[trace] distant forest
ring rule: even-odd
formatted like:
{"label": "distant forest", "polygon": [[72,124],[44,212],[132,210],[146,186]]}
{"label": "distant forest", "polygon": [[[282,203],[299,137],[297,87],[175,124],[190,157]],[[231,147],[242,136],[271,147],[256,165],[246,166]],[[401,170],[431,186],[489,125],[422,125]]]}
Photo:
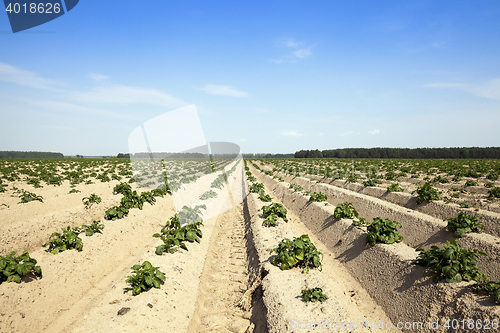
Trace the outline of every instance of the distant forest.
{"label": "distant forest", "polygon": [[64,155],[62,153],[48,152],[33,152],[11,151],[0,151],[0,158],[64,158]]}
{"label": "distant forest", "polygon": [[469,158],[476,159],[496,159],[500,158],[500,147],[488,147],[484,148],[474,147],[463,147],[461,148],[373,148],[351,148],[328,150],[318,151],[320,150],[302,150],[295,152],[294,157],[297,158],[389,158],[412,159],[465,159]]}

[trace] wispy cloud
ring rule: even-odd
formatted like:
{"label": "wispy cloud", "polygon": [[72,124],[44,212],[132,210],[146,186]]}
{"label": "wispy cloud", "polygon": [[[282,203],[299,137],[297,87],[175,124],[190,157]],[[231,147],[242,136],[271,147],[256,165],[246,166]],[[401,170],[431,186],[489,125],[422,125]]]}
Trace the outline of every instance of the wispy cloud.
{"label": "wispy cloud", "polygon": [[168,94],[160,90],[137,87],[121,85],[110,85],[108,86],[101,86],[89,91],[77,91],[71,92],[67,95],[72,100],[84,103],[93,104],[123,105],[138,104],[142,104],[162,106],[169,108],[177,108],[189,104]]}
{"label": "wispy cloud", "polygon": [[293,130],[288,130],[290,131],[285,131],[280,134],[283,136],[300,137],[301,137],[304,135],[298,132]]}
{"label": "wispy cloud", "polygon": [[279,47],[283,47],[295,49],[288,54],[276,59],[272,59],[271,62],[278,64],[289,63],[293,63],[306,58],[312,56],[311,47],[301,47],[303,44],[298,42],[294,39],[286,39],[280,40],[277,44]]}
{"label": "wispy cloud", "polygon": [[376,129],[369,131],[368,133],[373,135],[380,134],[380,130]]}
{"label": "wispy cloud", "polygon": [[109,76],[107,76],[95,73],[92,73],[88,75],[90,78],[97,82],[101,82],[106,80],[109,79]]}
{"label": "wispy cloud", "polygon": [[35,88],[40,89],[50,89],[55,88],[62,85],[61,83],[56,81],[40,77],[37,73],[26,71],[22,69],[4,63],[0,63],[0,81],[2,81],[17,84],[23,86]]}
{"label": "wispy cloud", "polygon": [[472,84],[439,82],[431,83],[423,85],[424,88],[445,89],[454,89],[464,91],[476,96],[491,99],[500,100],[500,79],[491,79],[487,81],[482,83]]}
{"label": "wispy cloud", "polygon": [[50,111],[54,111],[58,112],[79,114],[86,115],[94,116],[115,118],[136,119],[140,119],[140,118],[128,115],[96,108],[93,108],[75,104],[63,102],[55,101],[41,100],[36,101],[32,101],[29,103],[33,106],[42,108]]}
{"label": "wispy cloud", "polygon": [[202,90],[209,94],[226,96],[235,97],[246,97],[249,95],[245,92],[241,91],[235,89],[230,86],[218,85],[212,84],[208,84],[202,88],[200,89]]}

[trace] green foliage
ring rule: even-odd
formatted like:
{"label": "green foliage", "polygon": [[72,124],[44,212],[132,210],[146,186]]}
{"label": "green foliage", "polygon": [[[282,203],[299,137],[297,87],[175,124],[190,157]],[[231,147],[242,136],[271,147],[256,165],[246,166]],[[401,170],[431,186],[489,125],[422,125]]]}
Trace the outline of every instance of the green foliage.
{"label": "green foliage", "polygon": [[252,183],[250,187],[249,188],[249,192],[252,193],[259,193],[259,192],[264,190],[264,184],[260,183]]}
{"label": "green foliage", "polygon": [[487,179],[494,181],[498,180],[499,178],[499,173],[497,172],[490,172],[492,173],[488,174]]}
{"label": "green foliage", "polygon": [[493,296],[495,303],[500,304],[500,280],[494,281],[489,281],[489,280],[485,275],[482,280],[479,282],[477,282],[471,286],[470,286],[476,294],[478,291],[482,291],[487,293]]}
{"label": "green foliage", "polygon": [[366,187],[373,187],[377,185],[377,184],[381,184],[382,182],[380,180],[376,179],[370,179],[368,180],[363,182],[363,185]]}
{"label": "green foliage", "polygon": [[100,197],[93,193],[88,197],[84,197],[82,200],[82,201],[85,206],[85,208],[89,208],[91,207],[93,203],[99,204],[102,200]]}
{"label": "green foliage", "polygon": [[466,180],[465,186],[476,186],[478,185],[477,181],[469,180],[467,182]]}
{"label": "green foliage", "polygon": [[349,218],[353,218],[358,217],[358,213],[354,208],[352,203],[350,202],[345,202],[337,205],[334,211],[334,218],[336,219]]}
{"label": "green foliage", "polygon": [[39,188],[44,187],[40,184],[40,180],[37,178],[28,178],[26,182],[28,183],[26,184],[30,184],[33,185],[35,188]]}
{"label": "green foliage", "polygon": [[181,225],[183,225],[200,223],[204,220],[202,220],[200,208],[202,208],[206,210],[206,205],[198,205],[193,208],[185,206],[184,205],[178,214],[178,217]]}
{"label": "green foliage", "polygon": [[353,220],[352,225],[360,227],[366,226],[370,223],[367,223],[365,218],[360,218],[357,220]]}
{"label": "green foliage", "polygon": [[0,182],[0,193],[6,192],[7,185],[3,184]]}
{"label": "green foliage", "polygon": [[262,225],[268,227],[273,227],[278,226],[278,222],[277,221],[279,217],[275,214],[271,214],[263,221]]}
{"label": "green foliage", "polygon": [[217,197],[217,193],[212,190],[208,190],[210,191],[207,191],[200,196],[199,199],[204,200],[206,200],[212,198]]}
{"label": "green foliage", "polygon": [[185,241],[193,242],[195,241],[199,243],[202,236],[202,231],[198,228],[203,225],[201,221],[196,223],[181,226],[179,215],[175,214],[166,224],[161,230],[161,232],[153,235],[152,237],[161,238],[164,244],[157,247],[156,250],[156,254],[160,256],[163,252],[174,253],[178,250],[174,247],[180,247],[188,251]]}
{"label": "green foliage", "polygon": [[399,184],[392,184],[387,187],[387,192],[402,192],[404,191],[403,188],[400,187]]}
{"label": "green foliage", "polygon": [[446,178],[441,176],[442,175],[440,175],[436,176],[433,180],[433,182],[445,183],[449,183],[450,182],[449,179]]}
{"label": "green foliage", "polygon": [[395,242],[401,242],[403,238],[397,229],[398,226],[401,227],[401,223],[387,219],[383,219],[379,217],[373,219],[373,221],[367,228],[368,233],[367,240],[367,244],[374,246],[378,242],[380,243],[391,244]]}
{"label": "green foliage", "polygon": [[352,183],[356,183],[358,179],[358,175],[355,173],[353,172],[349,174],[347,178],[347,182]]}
{"label": "green foliage", "polygon": [[262,208],[264,217],[266,218],[270,216],[272,214],[276,215],[281,218],[285,221],[289,221],[287,219],[287,211],[285,207],[281,204],[277,203],[272,203],[268,206],[263,206]]}
{"label": "green foliage", "polygon": [[493,182],[488,182],[483,185],[487,188],[491,188],[495,187]]}
{"label": "green foliage", "polygon": [[301,291],[303,298],[305,302],[315,302],[317,301],[322,302],[328,299],[328,296],[324,294],[323,293],[322,289],[318,287],[315,288],[305,289]]}
{"label": "green foliage", "polygon": [[432,246],[430,250],[427,251],[421,248],[417,248],[416,251],[420,252],[415,262],[417,264],[426,267],[425,272],[431,270],[436,273],[433,279],[436,283],[444,279],[449,283],[455,283],[465,281],[475,281],[479,282],[484,276],[482,272],[477,266],[477,258],[481,255],[487,256],[487,254],[476,249],[472,250],[465,250],[453,239],[444,243],[444,249],[441,249],[436,246]]}
{"label": "green foliage", "polygon": [[100,220],[95,220],[89,225],[83,225],[79,231],[80,232],[85,232],[86,234],[86,236],[92,236],[93,234],[98,232],[101,233],[104,228],[104,224],[102,224]]}
{"label": "green foliage", "polygon": [[318,202],[326,201],[327,199],[327,195],[323,193],[319,192],[313,192],[310,196],[309,201],[313,201]]}
{"label": "green foliage", "polygon": [[317,250],[307,234],[306,234],[292,240],[285,239],[280,242],[277,248],[271,250],[270,254],[274,253],[278,254],[270,261],[273,265],[277,266],[282,270],[286,270],[295,267],[302,267],[304,273],[308,273],[309,268],[317,268],[322,269],[321,261],[323,257],[323,254]]}
{"label": "green foliage", "polygon": [[8,282],[13,282],[20,283],[22,277],[32,273],[36,276],[41,277],[42,273],[40,266],[37,266],[37,260],[29,256],[28,252],[24,252],[21,256],[15,257],[16,252],[12,251],[9,255],[5,256],[0,256],[0,284],[5,281]]}
{"label": "green foliage", "polygon": [[149,261],[145,261],[142,265],[136,265],[132,266],[132,275],[127,277],[126,282],[131,283],[132,287],[131,289],[134,296],[153,287],[159,289],[161,284],[161,283],[165,281],[165,277],[164,273],[159,270],[159,267],[153,267]]}
{"label": "green foliage", "polygon": [[122,183],[116,185],[113,189],[113,194],[121,194],[126,195],[131,192],[132,192],[132,189],[130,185],[126,183],[122,182]]}
{"label": "green foliage", "polygon": [[68,194],[76,193],[80,193],[81,191],[77,189],[71,189]]}
{"label": "green foliage", "polygon": [[123,218],[123,217],[128,215],[129,211],[129,209],[125,207],[121,206],[113,206],[113,207],[105,211],[105,220],[114,220]]}
{"label": "green foliage", "polygon": [[33,201],[38,201],[43,202],[43,197],[41,196],[39,196],[34,193],[29,192],[23,189],[21,189],[16,191],[18,194],[19,192],[19,198],[22,200],[17,204],[23,203],[27,203]]}
{"label": "green foliage", "polygon": [[468,208],[472,207],[471,204],[470,204],[466,201],[465,200],[459,204],[459,207],[462,208]]}
{"label": "green foliage", "polygon": [[295,192],[303,191],[303,187],[297,184],[291,184],[290,183],[289,188],[294,189]]}
{"label": "green foliage", "polygon": [[62,228],[63,233],[54,232],[50,237],[49,242],[42,245],[44,247],[49,247],[48,249],[52,254],[56,254],[60,252],[74,248],[78,251],[82,251],[83,247],[83,243],[81,238],[78,235],[80,232],[79,228],[72,228],[69,226],[66,228]]}
{"label": "green foliage", "polygon": [[441,199],[438,192],[435,188],[432,187],[431,183],[427,182],[422,186],[420,184],[417,189],[411,193],[413,194],[416,192],[418,195],[416,200],[417,204],[421,204],[425,201],[430,202],[435,200],[439,200]]}
{"label": "green foliage", "polygon": [[465,236],[465,234],[473,232],[480,233],[484,230],[484,225],[478,221],[483,217],[479,217],[474,215],[470,215],[464,212],[460,212],[457,217],[453,218],[448,218],[444,220],[448,222],[446,229],[448,231],[453,231],[456,237],[460,238]]}
{"label": "green foliage", "polygon": [[500,198],[500,187],[494,187],[488,191],[489,197],[489,199]]}
{"label": "green foliage", "polygon": [[264,202],[271,202],[272,200],[271,196],[267,194],[263,191],[260,191],[259,194],[259,199]]}

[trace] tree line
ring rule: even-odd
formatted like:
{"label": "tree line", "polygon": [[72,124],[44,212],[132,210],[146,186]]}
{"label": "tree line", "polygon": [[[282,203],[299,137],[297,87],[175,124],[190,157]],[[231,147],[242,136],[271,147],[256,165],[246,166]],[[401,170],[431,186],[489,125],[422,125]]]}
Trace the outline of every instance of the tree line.
{"label": "tree line", "polygon": [[302,150],[295,152],[294,157],[297,158],[390,158],[413,159],[465,159],[469,158],[476,159],[496,159],[500,158],[500,147],[455,147],[453,148],[348,148],[328,150],[318,151],[320,150]]}
{"label": "tree line", "polygon": [[54,158],[64,158],[64,155],[62,153],[52,152],[37,152],[17,151],[0,151],[0,158]]}

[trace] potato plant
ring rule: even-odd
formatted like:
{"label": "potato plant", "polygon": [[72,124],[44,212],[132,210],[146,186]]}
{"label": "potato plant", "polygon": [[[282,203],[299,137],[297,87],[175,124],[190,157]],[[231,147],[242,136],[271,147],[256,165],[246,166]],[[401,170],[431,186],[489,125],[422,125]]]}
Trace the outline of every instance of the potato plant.
{"label": "potato plant", "polygon": [[358,213],[354,208],[352,203],[350,202],[346,202],[342,203],[339,203],[336,207],[334,211],[334,218],[336,219],[349,218],[354,219],[352,218],[358,217]]}
{"label": "potato plant", "polygon": [[432,246],[430,250],[426,250],[418,247],[416,251],[420,252],[415,262],[417,264],[426,267],[425,272],[430,271],[435,271],[434,282],[438,282],[444,279],[449,283],[455,283],[465,281],[474,281],[479,282],[483,279],[484,275],[477,265],[477,260],[480,255],[486,256],[487,254],[476,249],[465,250],[453,239],[445,243],[443,250],[436,246]]}
{"label": "potato plant", "polygon": [[174,253],[178,250],[174,247],[180,247],[188,251],[185,241],[193,242],[195,241],[199,243],[202,236],[202,232],[199,227],[203,225],[202,221],[181,226],[181,222],[178,214],[175,214],[166,224],[161,230],[161,232],[153,235],[153,237],[162,239],[163,243],[165,243],[157,247],[155,253],[161,256],[163,252]]}
{"label": "potato plant", "polygon": [[491,201],[491,199],[500,198],[500,187],[493,187],[488,191],[489,197],[488,197]]}
{"label": "potato plant", "polygon": [[34,193],[29,192],[23,189],[19,189],[21,190],[18,190],[14,193],[19,193],[19,198],[22,200],[17,204],[23,203],[27,203],[33,201],[39,201],[43,203],[43,197],[41,196],[39,196]]}
{"label": "potato plant", "polygon": [[273,265],[277,266],[282,270],[286,270],[295,267],[299,267],[303,268],[303,273],[308,273],[309,268],[318,268],[321,272],[322,268],[322,262],[323,254],[317,250],[307,234],[305,234],[292,240],[288,239],[284,239],[279,243],[277,248],[272,249],[270,253],[276,253],[276,256],[270,261]]}
{"label": "potato plant", "polygon": [[207,191],[200,196],[199,199],[204,200],[206,200],[212,198],[217,197],[217,193],[212,190],[208,190],[210,191]]}
{"label": "potato plant", "polygon": [[454,232],[455,236],[456,237],[460,238],[465,236],[465,234],[473,232],[480,233],[484,230],[484,225],[478,221],[483,217],[479,217],[474,215],[470,215],[464,212],[460,212],[457,217],[451,218],[447,218],[443,220],[448,222],[446,229],[446,231],[450,231]]}
{"label": "potato plant", "polygon": [[63,233],[54,232],[50,237],[49,241],[41,246],[48,247],[48,249],[52,254],[56,254],[73,248],[78,251],[82,251],[83,247],[83,243],[81,238],[79,237],[80,229],[78,228],[72,228],[69,226],[66,228],[61,228]]}
{"label": "potato plant", "polygon": [[161,284],[165,281],[165,277],[164,273],[159,270],[159,267],[155,267],[148,261],[146,261],[140,265],[135,265],[131,267],[132,271],[132,275],[127,277],[126,282],[131,284],[133,286],[128,290],[132,290],[132,294],[135,296],[140,294],[142,292],[148,290],[153,287],[159,289]]}
{"label": "potato plant", "polygon": [[431,202],[435,200],[439,200],[441,199],[438,192],[435,188],[433,188],[430,182],[426,182],[423,186],[419,185],[417,189],[416,190],[412,192],[412,194],[416,193],[418,194],[416,200],[417,204],[420,204],[426,201]]}
{"label": "potato plant", "polygon": [[302,295],[303,298],[305,302],[318,302],[316,301],[322,302],[327,300],[328,296],[324,294],[323,293],[322,289],[318,287],[315,288],[305,289],[301,291]]}
{"label": "potato plant", "polygon": [[399,184],[392,184],[387,187],[387,192],[402,192],[404,191],[403,188],[400,187]]}
{"label": "potato plant", "polygon": [[310,196],[309,201],[320,202],[326,201],[327,199],[327,195],[323,193],[319,192],[313,192]]}
{"label": "potato plant", "polygon": [[367,244],[374,246],[377,242],[381,243],[390,244],[397,242],[401,242],[403,238],[397,229],[398,226],[401,227],[401,223],[387,219],[383,219],[379,217],[376,217],[371,224],[370,223],[367,227],[368,234],[367,239]]}
{"label": "potato plant", "polygon": [[99,196],[93,193],[88,197],[84,197],[82,200],[83,203],[87,209],[91,207],[94,203],[97,204],[98,204],[103,200]]}
{"label": "potato plant", "polygon": [[271,202],[272,200],[272,198],[262,190],[262,191],[259,192],[259,197],[258,197],[261,201],[266,202]]}
{"label": "potato plant", "polygon": [[263,206],[262,209],[264,217],[267,218],[271,215],[273,214],[281,218],[286,222],[288,221],[287,218],[287,211],[285,207],[281,204],[277,203],[272,203],[268,206]]}
{"label": "potato plant", "polygon": [[84,225],[78,230],[81,234],[81,232],[85,232],[86,236],[91,236],[98,232],[98,233],[102,233],[102,231],[104,228],[104,224],[102,224],[100,220],[95,220],[89,225]]}
{"label": "potato plant", "polygon": [[27,251],[21,255],[15,256],[16,252],[12,251],[9,255],[5,256],[0,256],[0,284],[4,282],[13,282],[20,283],[22,277],[27,275],[31,273],[38,277],[42,277],[42,271],[40,267],[36,265],[38,260],[31,258]]}

